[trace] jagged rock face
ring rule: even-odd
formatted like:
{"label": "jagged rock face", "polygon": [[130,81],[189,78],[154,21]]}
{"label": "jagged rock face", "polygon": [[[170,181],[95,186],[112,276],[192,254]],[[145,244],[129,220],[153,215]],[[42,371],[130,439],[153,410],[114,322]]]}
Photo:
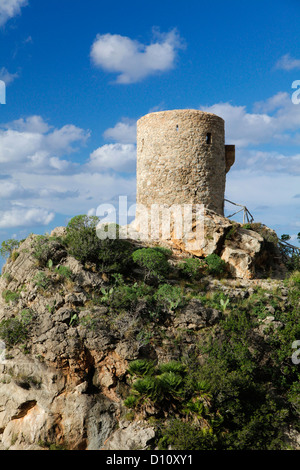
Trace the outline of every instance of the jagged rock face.
{"label": "jagged rock face", "polygon": [[155,437],[155,433],[154,428],[150,427],[141,421],[130,423],[125,421],[119,423],[119,429],[115,431],[109,439],[105,443],[103,450],[108,450],[112,451],[121,450],[145,450],[151,442]]}
{"label": "jagged rock face", "polygon": [[[129,234],[133,239],[154,242],[165,243],[169,245],[171,249],[183,254],[203,258],[211,254],[217,254],[226,262],[231,276],[240,279],[251,279],[265,275],[282,278],[287,274],[280,254],[276,246],[277,235],[273,230],[261,224],[255,224],[262,227],[263,236],[257,231],[248,228],[246,229],[240,224],[218,214],[213,211],[203,207],[198,210],[195,206],[193,213],[193,218],[186,224],[188,228],[185,230],[185,221],[182,209],[177,213],[172,214],[168,207],[159,206],[156,224],[144,223],[137,219],[132,222],[126,229]],[[268,239],[274,241],[268,244]]]}
{"label": "jagged rock face", "polygon": [[11,450],[30,449],[36,450],[48,444],[56,443],[71,449],[99,449],[115,427],[118,405],[104,396],[92,395],[88,393],[89,385],[87,381],[71,386],[64,371],[45,364],[41,364],[36,360],[21,356],[13,360],[8,360],[6,364],[2,364],[1,369],[0,404],[1,402],[0,424],[2,431],[2,448]]}
{"label": "jagged rock face", "polygon": [[[193,223],[192,230],[184,235],[183,239],[176,239],[175,233],[171,231],[170,243],[173,247],[197,257],[205,257],[213,253],[217,254],[227,263],[230,273],[234,278],[243,279],[252,279],[272,268],[275,273],[281,275],[285,275],[285,269],[279,261],[280,257],[278,252],[272,253],[266,243],[264,238],[260,234],[253,230],[243,228],[243,226],[217,214],[212,211],[205,209],[201,215],[200,219]],[[264,226],[264,231],[276,240],[276,235],[274,231]],[[273,256],[277,257],[276,263],[274,263]]]}
{"label": "jagged rock face", "polygon": [[[122,416],[126,411],[122,404],[128,366],[128,362],[140,357],[152,357],[160,361],[179,359],[183,347],[193,347],[193,337],[185,336],[180,347],[174,345],[178,328],[185,328],[187,324],[190,329],[198,330],[214,323],[220,313],[216,311],[208,312],[199,305],[191,305],[181,317],[171,319],[168,327],[161,327],[165,332],[165,340],[153,349],[139,335],[143,329],[145,305],[141,301],[134,312],[126,312],[112,319],[105,305],[93,302],[92,298],[105,284],[101,274],[85,268],[79,261],[68,255],[63,246],[57,241],[50,246],[50,255],[57,265],[50,268],[39,266],[33,255],[35,236],[31,235],[19,246],[17,258],[8,260],[0,280],[0,320],[19,319],[25,311],[32,317],[27,327],[28,337],[26,348],[18,344],[5,350],[5,360],[0,363],[0,449],[44,449],[54,445],[69,449],[117,449],[146,448],[153,437],[153,429],[141,421],[132,425],[122,421]],[[68,267],[72,272],[72,279],[60,279],[56,270],[58,266]],[[41,271],[47,279],[47,288],[41,288],[34,279]],[[1,294],[6,291],[19,293],[14,302],[7,302]],[[64,235],[62,230],[56,230],[52,235]]]}
{"label": "jagged rock face", "polygon": [[[45,449],[53,445],[68,449],[109,450],[146,449],[154,437],[154,429],[141,419],[129,424],[124,417],[128,410],[122,405],[129,388],[127,380],[128,362],[138,358],[150,358],[158,362],[164,362],[181,359],[182,354],[195,349],[195,333],[215,325],[223,315],[217,309],[204,308],[199,300],[193,299],[178,313],[170,313],[166,322],[159,325],[159,337],[153,329],[151,338],[146,341],[143,335],[145,324],[145,305],[142,300],[136,306],[134,311],[123,312],[112,317],[106,305],[96,301],[102,287],[107,288],[106,279],[91,266],[87,267],[68,254],[64,246],[56,239],[50,246],[48,256],[56,262],[52,267],[39,266],[33,254],[33,244],[36,238],[33,234],[18,247],[18,256],[7,261],[0,279],[0,321],[21,318],[24,313],[30,316],[30,322],[22,327],[27,329],[28,338],[25,350],[23,344],[13,345],[5,351],[5,360],[0,363],[0,449],[25,450]],[[233,267],[237,248],[230,245],[225,246],[226,234],[232,226],[226,219],[214,230],[221,219],[214,215],[209,218],[208,231],[207,253],[219,252]],[[263,242],[260,236],[249,231],[237,228],[243,253],[259,255]],[[61,278],[56,269],[59,265],[70,269],[73,276],[69,279]],[[43,289],[35,278],[41,271],[48,281]],[[236,262],[236,271],[242,272],[249,271],[250,260],[243,269],[241,261]],[[2,294],[7,291],[18,293],[14,301],[8,301]],[[61,228],[55,230],[51,235],[62,236],[65,231]],[[180,331],[180,344],[176,339]]]}
{"label": "jagged rock face", "polygon": [[[18,258],[13,262],[8,262],[4,269],[4,276],[0,281],[0,293],[4,290],[20,291],[18,302],[7,304],[0,295],[0,320],[14,317],[26,309],[32,312],[33,317],[30,323],[30,353],[25,355],[16,347],[6,352],[5,360],[0,366],[1,379],[0,384],[0,433],[2,449],[36,449],[43,445],[56,443],[71,449],[99,449],[112,432],[117,423],[116,419],[120,412],[119,400],[114,392],[117,380],[124,375],[127,365],[127,357],[121,357],[113,350],[116,340],[105,324],[97,330],[97,334],[81,325],[72,326],[71,318],[87,301],[88,291],[99,288],[103,283],[99,275],[84,270],[82,265],[74,259],[67,256],[62,246],[55,245],[60,257],[55,259],[72,268],[74,275],[73,282],[58,284],[55,273],[46,273],[51,280],[48,289],[41,291],[32,281],[40,269],[32,255],[32,242],[35,238],[31,236],[20,246]],[[96,313],[105,315],[105,307],[99,307]],[[91,309],[86,308],[86,317],[91,313]],[[134,358],[134,348],[130,354]],[[80,316],[85,316],[83,309]]]}

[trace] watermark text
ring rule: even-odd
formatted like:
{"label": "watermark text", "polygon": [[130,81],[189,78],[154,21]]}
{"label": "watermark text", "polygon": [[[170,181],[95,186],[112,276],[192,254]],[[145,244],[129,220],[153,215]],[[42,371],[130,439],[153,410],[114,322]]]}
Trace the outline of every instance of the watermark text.
{"label": "watermark text", "polygon": [[293,104],[300,104],[300,80],[295,80],[292,84],[292,89],[296,89],[296,90],[292,95],[292,100]]}
{"label": "watermark text", "polygon": [[0,104],[6,104],[6,85],[4,81],[0,80]]}

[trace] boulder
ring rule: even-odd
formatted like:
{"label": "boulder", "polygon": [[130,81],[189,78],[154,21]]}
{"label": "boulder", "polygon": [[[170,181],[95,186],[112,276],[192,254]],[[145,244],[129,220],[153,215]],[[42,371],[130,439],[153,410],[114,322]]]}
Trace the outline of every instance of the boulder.
{"label": "boulder", "polygon": [[118,450],[147,450],[148,446],[155,437],[155,431],[153,427],[149,427],[148,423],[142,421],[138,421],[131,423],[126,421],[124,422],[119,422],[119,429],[113,433],[113,435],[106,441],[104,446],[102,450],[111,450],[109,451]]}
{"label": "boulder", "polygon": [[197,330],[204,327],[211,326],[221,319],[221,312],[215,309],[209,308],[204,307],[199,299],[193,299],[182,309],[182,313],[174,319],[174,327],[185,328],[191,330]]}
{"label": "boulder", "polygon": [[[278,271],[278,267],[280,263],[280,255],[276,247],[277,236],[274,231],[260,224],[254,224],[258,230],[245,229],[241,224],[234,222],[210,210],[204,208],[193,213],[192,224],[187,224],[189,229],[185,230],[184,223],[182,231],[177,231],[176,218],[167,219],[170,226],[170,231],[164,229],[162,224],[156,232],[160,243],[167,243],[174,252],[196,257],[203,258],[211,254],[217,254],[227,263],[228,269],[232,277],[242,279],[251,279],[255,277],[258,272],[263,272],[272,267]],[[139,234],[142,240],[147,241],[147,237],[138,222],[134,221],[130,226],[130,233],[134,239],[138,239]],[[154,242],[150,237],[147,242]],[[276,258],[277,264],[272,258]]]}

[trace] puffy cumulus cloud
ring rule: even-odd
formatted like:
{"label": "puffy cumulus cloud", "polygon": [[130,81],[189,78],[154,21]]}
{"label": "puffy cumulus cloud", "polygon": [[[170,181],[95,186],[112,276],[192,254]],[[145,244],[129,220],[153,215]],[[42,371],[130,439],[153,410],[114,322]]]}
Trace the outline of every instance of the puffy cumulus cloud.
{"label": "puffy cumulus cloud", "polygon": [[146,45],[128,37],[109,33],[102,35],[98,34],[92,46],[90,54],[92,62],[95,66],[101,68],[106,71],[119,74],[115,82],[119,84],[128,84],[138,82],[149,76],[160,72],[164,72],[168,71],[174,67],[177,54],[183,43],[176,29],[174,29],[168,33],[163,34],[156,31],[154,39],[151,44]]}
{"label": "puffy cumulus cloud", "polygon": [[131,173],[135,172],[136,166],[136,148],[134,144],[125,144],[118,143],[114,144],[108,144],[100,147],[91,153],[89,162],[87,163],[88,167],[101,171],[113,170],[119,172]]}
{"label": "puffy cumulus cloud", "polygon": [[37,115],[33,115],[26,118],[22,118],[12,121],[9,123],[2,126],[4,128],[13,130],[21,132],[35,133],[44,134],[48,132],[51,128],[48,123],[44,121],[42,117]]}
{"label": "puffy cumulus cloud", "polygon": [[29,1],[25,0],[1,0],[0,5],[0,26],[3,26],[8,20],[17,15],[21,13],[21,8],[27,5]]}
{"label": "puffy cumulus cloud", "polygon": [[42,208],[13,206],[9,209],[5,210],[0,210],[0,229],[8,229],[20,227],[41,226],[46,226],[53,220],[55,215],[54,212],[50,212]]}
{"label": "puffy cumulus cloud", "polygon": [[59,129],[52,128],[39,116],[32,116],[25,119],[20,119],[12,122],[0,127],[0,162],[4,170],[13,172],[23,166],[29,171],[40,173],[43,172],[66,170],[73,165],[67,160],[61,159],[62,155],[71,153],[77,151],[76,145],[84,145],[90,134],[88,132],[73,125],[66,125]]}
{"label": "puffy cumulus cloud", "polygon": [[[201,107],[202,110],[214,113],[220,116],[225,120],[226,134],[226,143],[236,144],[236,160],[235,164],[227,175],[226,192],[226,199],[247,206],[255,219],[275,229],[280,234],[285,233],[296,234],[296,225],[299,218],[299,198],[295,197],[299,192],[300,160],[299,148],[300,138],[300,107],[293,104],[290,95],[285,92],[280,92],[265,100],[254,104],[253,109],[248,111],[246,106],[235,106],[230,103],[217,103],[211,106]],[[225,212],[227,216],[236,212],[237,208],[227,203]],[[234,219],[242,221],[242,214],[238,214]]]}
{"label": "puffy cumulus cloud", "polygon": [[[134,195],[136,190],[135,167],[136,155],[135,144],[118,142],[100,147],[94,151],[86,161],[75,164],[66,159],[64,155],[74,152],[76,148],[84,145],[90,133],[72,125],[66,125],[58,129],[48,123],[40,116],[31,116],[26,118],[21,118],[0,126],[0,160],[2,168],[0,191],[1,206],[0,211],[0,234],[15,227],[20,229],[46,225],[53,221],[54,214],[65,214],[70,216],[95,210],[104,202],[116,201],[119,195]],[[133,120],[123,119],[125,129],[117,125],[107,133],[107,138],[125,141],[125,133],[136,126]]]}
{"label": "puffy cumulus cloud", "polygon": [[231,142],[239,147],[244,147],[253,144],[257,144],[270,139],[274,136],[274,119],[266,114],[247,113],[246,106],[234,106],[229,103],[219,103],[208,107],[201,107],[202,110],[213,113],[221,117],[225,120],[226,134],[227,143]]}
{"label": "puffy cumulus cloud", "polygon": [[230,142],[239,147],[255,146],[261,144],[273,142],[282,143],[299,144],[299,135],[297,131],[300,127],[300,107],[293,104],[290,96],[286,93],[281,92],[263,102],[256,103],[254,106],[254,112],[248,112],[245,106],[235,106],[230,103],[218,103],[208,107],[203,105],[200,109],[204,111],[211,112],[220,116],[225,120],[227,142]]}
{"label": "puffy cumulus cloud", "polygon": [[290,56],[292,55],[288,54],[285,54],[278,60],[276,64],[276,68],[279,69],[287,71],[290,71],[296,69],[300,69],[300,59],[296,59]]}
{"label": "puffy cumulus cloud", "polygon": [[132,144],[136,143],[136,139],[137,125],[136,121],[128,118],[124,118],[119,122],[112,128],[106,130],[103,135],[105,139],[110,139],[118,142],[124,144]]}

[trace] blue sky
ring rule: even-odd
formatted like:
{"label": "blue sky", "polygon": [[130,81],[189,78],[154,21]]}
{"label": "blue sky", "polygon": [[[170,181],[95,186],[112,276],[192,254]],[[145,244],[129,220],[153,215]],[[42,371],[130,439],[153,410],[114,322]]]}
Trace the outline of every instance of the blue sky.
{"label": "blue sky", "polygon": [[[255,219],[275,229],[279,235],[289,233],[296,245],[296,236],[300,229],[300,102],[292,98],[298,90],[292,88],[292,83],[300,79],[300,5],[298,0],[233,0],[209,2],[190,0],[184,2],[164,0],[141,1],[61,0],[0,0],[0,79],[6,82],[6,104],[0,107],[0,241],[13,237],[21,239],[32,233],[45,233],[60,225],[65,225],[72,216],[82,213],[93,214],[100,204],[117,200],[118,195],[127,195],[132,204],[135,200],[135,128],[137,119],[148,112],[168,109],[191,108],[212,111],[226,120],[226,143],[236,145],[236,163],[227,176],[226,198],[249,207]],[[234,210],[227,207],[227,215]]]}

